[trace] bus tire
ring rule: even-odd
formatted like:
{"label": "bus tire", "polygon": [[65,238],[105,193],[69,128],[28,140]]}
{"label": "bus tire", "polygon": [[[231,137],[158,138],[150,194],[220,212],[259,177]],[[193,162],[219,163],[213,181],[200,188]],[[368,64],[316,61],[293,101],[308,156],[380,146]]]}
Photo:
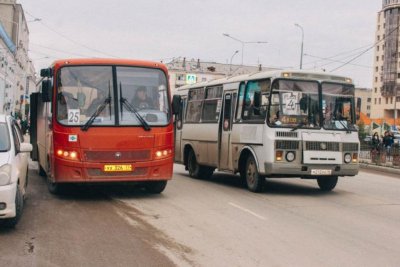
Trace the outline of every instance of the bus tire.
{"label": "bus tire", "polygon": [[247,159],[244,172],[242,172],[244,180],[245,180],[247,187],[251,192],[261,192],[265,181],[264,177],[260,175],[258,171],[256,162],[253,156],[249,155]]}
{"label": "bus tire", "polygon": [[188,159],[187,164],[188,166],[189,176],[193,178],[200,178],[200,166],[197,161],[196,156],[193,150],[191,149],[188,154]]}
{"label": "bus tire", "polygon": [[0,223],[6,228],[14,228],[20,219],[22,215],[23,207],[24,202],[21,190],[19,186],[18,184],[16,193],[15,202],[16,216],[12,218],[5,219]]}
{"label": "bus tire", "polygon": [[319,187],[322,191],[330,191],[334,189],[337,184],[338,180],[338,176],[330,176],[328,177],[321,177],[317,178],[317,182]]}
{"label": "bus tire", "polygon": [[159,194],[164,191],[165,187],[166,189],[167,181],[152,181],[150,182],[146,182],[145,187],[146,191],[149,193],[154,194]]}
{"label": "bus tire", "polygon": [[47,187],[49,192],[54,195],[58,195],[62,193],[63,189],[63,185],[62,184],[51,181],[51,179],[49,178],[46,179]]}

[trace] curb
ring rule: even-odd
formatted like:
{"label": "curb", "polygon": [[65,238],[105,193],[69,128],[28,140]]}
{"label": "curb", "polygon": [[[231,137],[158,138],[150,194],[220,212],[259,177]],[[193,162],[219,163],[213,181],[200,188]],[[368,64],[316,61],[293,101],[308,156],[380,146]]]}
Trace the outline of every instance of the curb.
{"label": "curb", "polygon": [[[380,166],[373,164],[364,163],[360,163],[360,168],[367,169],[375,170],[376,171],[388,173],[400,175],[400,169],[398,169],[387,167]],[[396,178],[400,178],[400,177],[396,177]]]}

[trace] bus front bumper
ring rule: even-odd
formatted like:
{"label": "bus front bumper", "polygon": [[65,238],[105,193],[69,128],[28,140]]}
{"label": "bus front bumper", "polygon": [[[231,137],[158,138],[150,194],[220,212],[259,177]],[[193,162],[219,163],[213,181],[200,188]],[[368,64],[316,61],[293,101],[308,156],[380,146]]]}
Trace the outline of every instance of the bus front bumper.
{"label": "bus front bumper", "polygon": [[321,176],[354,176],[358,174],[359,168],[358,164],[327,165],[297,164],[293,163],[264,163],[265,172],[260,174],[270,177],[290,177],[313,178],[317,178]]}

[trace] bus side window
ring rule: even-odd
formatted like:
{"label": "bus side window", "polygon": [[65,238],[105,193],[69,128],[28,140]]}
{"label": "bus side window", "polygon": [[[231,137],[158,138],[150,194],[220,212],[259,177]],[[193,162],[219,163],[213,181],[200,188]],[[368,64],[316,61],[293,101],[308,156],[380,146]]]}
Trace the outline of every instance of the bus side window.
{"label": "bus side window", "polygon": [[245,84],[243,81],[240,85],[239,90],[239,94],[237,107],[236,116],[236,121],[240,121],[242,117],[243,104],[244,98],[245,88]]}

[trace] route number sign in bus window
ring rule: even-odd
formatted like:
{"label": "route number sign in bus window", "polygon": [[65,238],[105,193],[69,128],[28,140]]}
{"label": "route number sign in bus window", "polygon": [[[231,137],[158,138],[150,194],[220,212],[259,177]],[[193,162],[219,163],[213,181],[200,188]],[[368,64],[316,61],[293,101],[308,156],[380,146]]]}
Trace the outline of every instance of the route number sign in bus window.
{"label": "route number sign in bus window", "polygon": [[78,109],[69,109],[68,112],[68,124],[71,125],[79,125],[80,121],[80,110]]}

